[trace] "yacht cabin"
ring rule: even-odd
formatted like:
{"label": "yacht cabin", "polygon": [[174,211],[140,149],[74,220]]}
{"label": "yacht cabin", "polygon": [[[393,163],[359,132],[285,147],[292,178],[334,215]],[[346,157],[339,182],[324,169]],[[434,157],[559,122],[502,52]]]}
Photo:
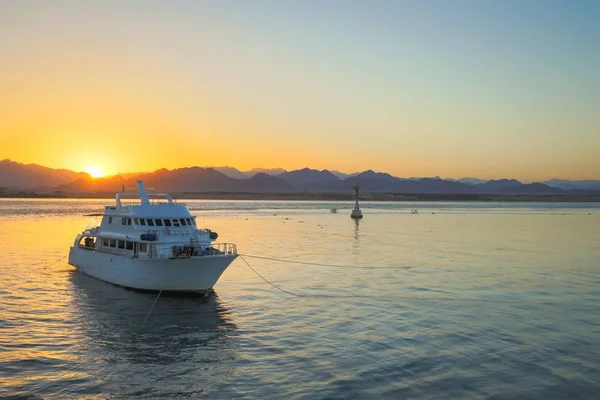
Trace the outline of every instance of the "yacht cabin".
{"label": "yacht cabin", "polygon": [[[87,214],[91,216],[103,216],[100,225],[86,230],[75,238],[75,245],[81,249],[137,258],[175,258],[227,254],[231,254],[235,249],[231,248],[232,244],[210,245],[219,236],[208,229],[198,229],[195,216],[191,215],[185,204],[175,202],[169,194],[148,194],[139,180],[137,192],[122,192],[116,194],[116,206],[106,206],[103,214]],[[139,196],[139,201],[124,201],[124,197]]]}

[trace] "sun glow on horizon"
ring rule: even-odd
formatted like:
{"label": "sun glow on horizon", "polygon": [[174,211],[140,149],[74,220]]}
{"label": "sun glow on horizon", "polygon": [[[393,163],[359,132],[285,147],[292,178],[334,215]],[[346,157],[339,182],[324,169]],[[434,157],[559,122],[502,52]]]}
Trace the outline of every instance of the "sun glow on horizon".
{"label": "sun glow on horizon", "polygon": [[89,165],[84,171],[94,178],[100,178],[105,176],[106,175],[102,167],[96,164],[92,165]]}

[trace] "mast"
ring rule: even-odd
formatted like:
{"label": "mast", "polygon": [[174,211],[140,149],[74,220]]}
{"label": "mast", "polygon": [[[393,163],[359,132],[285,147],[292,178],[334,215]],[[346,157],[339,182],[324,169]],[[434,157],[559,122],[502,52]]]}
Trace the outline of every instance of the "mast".
{"label": "mast", "polygon": [[150,203],[148,196],[142,181],[141,180],[137,180],[137,186],[141,202],[142,205],[149,205]]}

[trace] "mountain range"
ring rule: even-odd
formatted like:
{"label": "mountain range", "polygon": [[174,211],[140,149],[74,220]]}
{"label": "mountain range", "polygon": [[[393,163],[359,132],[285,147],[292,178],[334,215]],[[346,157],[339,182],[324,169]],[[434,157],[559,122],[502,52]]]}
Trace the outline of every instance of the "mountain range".
{"label": "mountain range", "polygon": [[70,171],[65,169],[54,169],[34,164],[23,164],[6,159],[0,161],[0,187],[12,187],[22,189],[48,189],[63,184],[67,184],[78,179],[90,178],[87,173]]}
{"label": "mountain range", "polygon": [[[206,166],[203,168],[212,168],[232,178],[243,179],[250,178],[259,173],[262,173],[273,176],[278,176],[284,173],[289,172],[282,168],[254,168],[250,170],[246,171],[241,171],[233,167],[226,166],[216,167]],[[340,179],[344,179],[350,176],[358,175],[358,172],[349,174],[334,170],[329,171],[329,172]]]}
{"label": "mountain range", "polygon": [[172,169],[162,169],[152,172],[130,173],[95,179],[85,173],[61,169],[54,169],[32,164],[27,165],[4,159],[0,164],[0,188],[22,190],[50,190],[68,193],[113,193],[119,191],[124,187],[135,187],[135,180],[142,179],[146,185],[160,191],[166,191],[174,193],[214,192],[351,192],[354,185],[360,185],[362,192],[383,193],[446,194],[500,194],[517,195],[589,193],[600,194],[600,180],[575,181],[554,179],[543,182],[523,183],[514,179],[484,180],[475,178],[443,179],[439,177],[423,178],[402,178],[393,176],[387,173],[369,170],[358,173],[348,174],[334,171],[305,168],[292,171],[286,171],[282,169],[255,169],[248,171],[241,171],[232,167],[195,167]]}

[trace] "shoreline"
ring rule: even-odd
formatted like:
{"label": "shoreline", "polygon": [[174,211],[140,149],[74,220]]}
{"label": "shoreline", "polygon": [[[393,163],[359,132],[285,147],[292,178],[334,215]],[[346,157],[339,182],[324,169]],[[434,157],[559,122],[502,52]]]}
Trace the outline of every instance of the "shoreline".
{"label": "shoreline", "polygon": [[[494,202],[600,202],[600,194],[438,194],[386,193],[365,193],[360,196],[361,201],[403,202],[438,201],[458,201],[469,202],[473,201]],[[354,195],[349,193],[340,193],[278,192],[274,193],[246,192],[185,192],[181,193],[172,193],[173,197],[177,199],[204,200],[274,200],[283,201],[287,200],[300,201],[354,201]],[[72,193],[20,191],[12,193],[0,193],[0,199],[113,199],[116,194],[103,192],[89,193]]]}

